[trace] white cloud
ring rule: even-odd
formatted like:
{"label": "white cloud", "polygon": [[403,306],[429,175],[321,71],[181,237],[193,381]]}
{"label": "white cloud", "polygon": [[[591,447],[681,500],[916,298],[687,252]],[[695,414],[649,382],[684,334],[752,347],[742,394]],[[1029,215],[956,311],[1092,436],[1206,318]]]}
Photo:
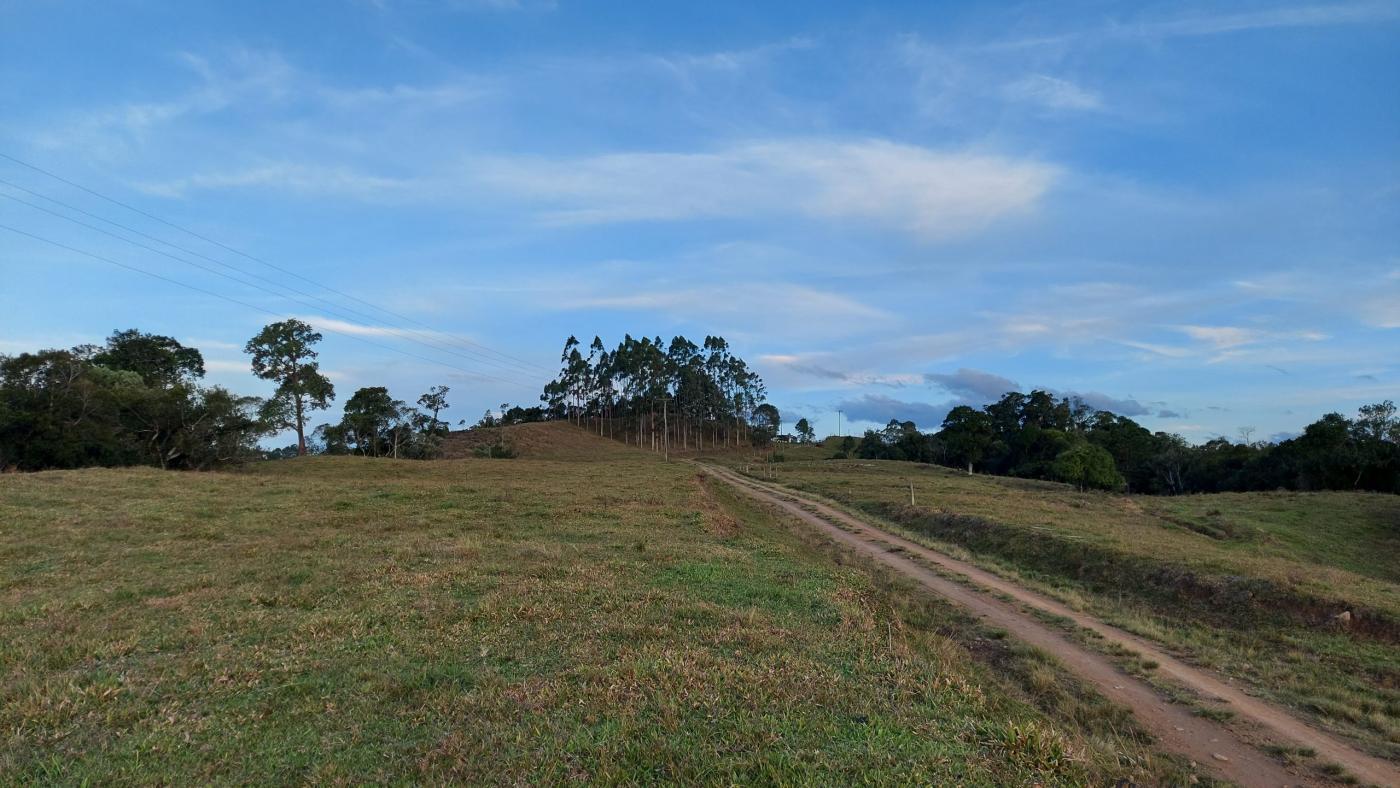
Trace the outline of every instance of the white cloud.
{"label": "white cloud", "polygon": [[763,44],[744,49],[722,50],[700,53],[686,53],[655,56],[652,61],[681,78],[688,79],[696,72],[716,72],[741,73],[772,60],[775,56],[791,52],[814,49],[817,44],[814,39],[804,36],[796,36],[785,40]]}
{"label": "white cloud", "polygon": [[207,373],[244,373],[251,374],[250,362],[246,360],[205,359],[204,365]]}
{"label": "white cloud", "polygon": [[1000,218],[1032,209],[1059,176],[1059,168],[1041,162],[968,152],[944,152],[879,140],[851,142],[784,140],[740,145],[709,153],[619,153],[575,159],[503,158],[483,160],[477,168],[486,184],[500,191],[552,205],[543,216],[557,223],[594,223],[701,218],[732,218],[789,213],[820,219],[850,219],[893,227],[933,240],[976,232]]}
{"label": "white cloud", "polygon": [[700,319],[719,314],[762,315],[771,320],[827,321],[858,320],[867,322],[889,320],[889,314],[845,296],[799,285],[787,284],[756,285],[745,283],[740,285],[711,284],[703,287],[653,290],[612,294],[597,293],[559,300],[554,306],[565,309],[613,309],[663,312],[671,316]]}
{"label": "white cloud", "polygon": [[1039,104],[1050,109],[1063,110],[1096,110],[1102,108],[1102,100],[1098,94],[1066,80],[1039,74],[1034,74],[1007,84],[1003,89],[1003,95],[1012,100]]}
{"label": "white cloud", "polygon": [[1256,330],[1230,326],[1199,326],[1188,325],[1180,326],[1179,330],[1193,338],[1210,344],[1221,350],[1255,342],[1259,340],[1261,336],[1260,332]]}
{"label": "white cloud", "polygon": [[999,49],[1048,46],[1056,47],[1085,42],[1109,41],[1159,40],[1173,38],[1209,36],[1274,29],[1330,27],[1390,21],[1400,18],[1400,6],[1387,2],[1360,2],[1271,8],[1231,13],[1200,14],[1163,19],[1139,19],[1127,21],[1114,21],[1099,27],[1063,33],[1027,37],[993,42],[982,48]]}
{"label": "white cloud", "polygon": [[194,191],[265,188],[307,195],[331,195],[371,201],[381,201],[411,194],[418,184],[413,180],[384,177],[360,172],[348,167],[334,166],[330,167],[282,162],[274,162],[234,171],[202,173],[169,180],[136,183],[135,187],[149,194],[175,198],[183,197]]}
{"label": "white cloud", "polygon": [[1203,36],[1264,29],[1331,26],[1357,24],[1396,19],[1400,14],[1400,7],[1387,2],[1365,2],[1273,8],[1239,13],[1201,15],[1126,26],[1126,31],[1148,37]]}

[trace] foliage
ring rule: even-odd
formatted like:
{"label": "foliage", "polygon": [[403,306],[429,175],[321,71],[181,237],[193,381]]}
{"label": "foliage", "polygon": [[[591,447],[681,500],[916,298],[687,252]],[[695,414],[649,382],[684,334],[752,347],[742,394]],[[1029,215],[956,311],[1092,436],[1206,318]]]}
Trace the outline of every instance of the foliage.
{"label": "foliage", "polygon": [[779,410],[771,404],[764,403],[757,406],[753,412],[753,419],[752,440],[755,445],[762,446],[767,446],[780,431],[781,419]]}
{"label": "foliage", "polygon": [[308,412],[327,408],[335,396],[333,384],[318,371],[317,353],[313,348],[323,336],[301,320],[291,319],[267,325],[245,344],[245,352],[252,356],[252,371],[260,378],[276,382],[277,390],[264,404],[261,416],[265,422],[298,432],[298,454],[306,455],[305,423]]}
{"label": "foliage", "polygon": [[442,385],[433,387],[418,398],[417,404],[429,414],[428,429],[432,434],[445,434],[448,430],[447,424],[439,421],[438,417],[441,411],[449,406],[446,397],[450,391],[449,387]]}
{"label": "foliage", "polygon": [[196,385],[205,370],[199,350],[185,347],[172,338],[130,330],[114,332],[104,346],[81,346],[66,350],[47,350],[0,358],[0,468],[13,467],[24,470],[145,464],[168,468],[201,469],[257,457],[256,441],[271,430],[257,415],[260,403],[256,398],[238,396],[222,388]]}
{"label": "foliage", "polygon": [[[424,413],[391,396],[386,387],[363,387],[355,392],[345,403],[341,420],[337,423],[318,426],[313,438],[323,444],[322,452],[330,454],[355,454],[371,457],[386,457],[400,459],[427,459],[439,456],[441,443],[448,431],[445,423],[439,420],[436,412]],[[417,400],[441,407],[446,407],[445,396],[448,391],[446,386],[436,386]]]}
{"label": "foliage", "polygon": [[[1194,447],[1175,434],[1151,432],[1127,417],[1090,408],[1076,398],[1058,399],[1043,390],[1029,393],[1011,392],[981,410],[965,406],[952,408],[938,432],[926,438],[894,434],[888,427],[884,434],[869,434],[860,456],[932,462],[1000,475],[1069,480],[1088,487],[1118,488],[1113,475],[1093,471],[1093,481],[1079,475],[1090,472],[1088,444],[1107,453],[1128,491],[1163,494],[1281,489],[1317,490],[1322,489],[1400,492],[1400,422],[1390,401],[1363,407],[1354,421],[1332,412],[1307,427],[1301,436],[1275,444],[1266,442],[1234,442],[1222,437]],[[1101,457],[1091,467],[1103,465]]]}
{"label": "foliage", "polygon": [[796,422],[795,429],[798,439],[802,443],[812,443],[815,438],[815,431],[807,419],[803,417]]}
{"label": "foliage", "polygon": [[[660,337],[636,339],[628,334],[612,352],[595,336],[584,356],[579,339],[570,335],[562,349],[559,376],[545,386],[541,398],[545,417],[591,423],[599,433],[658,448],[664,442],[674,449],[737,446],[743,441],[758,443],[771,439],[777,433],[776,410],[760,412],[767,392],[760,377],[740,358],[731,353],[726,339],[708,335],[700,347],[679,335],[666,344]],[[772,424],[772,430],[760,436],[755,430],[766,429],[765,422]]]}
{"label": "foliage", "polygon": [[1123,478],[1116,468],[1112,455],[1100,446],[1088,443],[1079,443],[1061,452],[1056,458],[1052,467],[1053,474],[1057,480],[1072,484],[1081,489],[1118,490],[1125,484]]}

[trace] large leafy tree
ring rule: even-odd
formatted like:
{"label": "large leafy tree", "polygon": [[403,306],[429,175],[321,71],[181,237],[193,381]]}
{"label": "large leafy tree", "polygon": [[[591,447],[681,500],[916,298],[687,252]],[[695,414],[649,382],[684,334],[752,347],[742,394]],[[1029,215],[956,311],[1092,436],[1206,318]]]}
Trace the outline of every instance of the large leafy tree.
{"label": "large leafy tree", "polygon": [[965,464],[968,474],[972,473],[976,465],[982,462],[996,439],[996,432],[992,415],[965,405],[954,407],[947,415],[943,423],[941,434],[950,456],[956,463]]}
{"label": "large leafy tree", "polygon": [[252,371],[260,378],[276,382],[278,387],[263,409],[264,420],[285,429],[295,429],[298,439],[298,455],[306,455],[305,423],[308,412],[327,408],[334,397],[334,385],[320,372],[314,347],[323,337],[305,322],[290,319],[267,325],[245,345],[245,351],[252,356]]}
{"label": "large leafy tree", "polygon": [[92,357],[92,363],[113,369],[135,372],[146,385],[168,387],[183,383],[189,383],[204,376],[205,372],[203,356],[197,349],[186,347],[171,337],[141,332],[135,328],[122,331],[114,331],[107,341],[106,346]]}
{"label": "large leafy tree", "polygon": [[369,456],[378,456],[386,451],[391,442],[390,432],[399,420],[404,404],[392,398],[386,387],[365,387],[356,391],[345,403],[342,425],[346,428],[348,438],[355,443],[357,453]]}
{"label": "large leafy tree", "polygon": [[753,432],[754,442],[760,445],[764,445],[768,443],[779,433],[781,424],[781,416],[779,411],[774,405],[767,403],[762,403],[754,409],[754,428]]}
{"label": "large leafy tree", "polygon": [[166,468],[202,469],[255,456],[257,439],[266,431],[256,415],[257,399],[237,396],[217,387],[201,388],[195,382],[204,370],[199,352],[170,339],[133,330],[114,332],[105,347],[85,346],[0,358],[0,468],[14,466],[25,469],[103,465],[151,464]]}
{"label": "large leafy tree", "polygon": [[1116,467],[1112,456],[1106,449],[1091,443],[1079,443],[1062,452],[1053,463],[1053,474],[1058,480],[1072,484],[1081,489],[1117,490],[1123,486],[1124,482]]}

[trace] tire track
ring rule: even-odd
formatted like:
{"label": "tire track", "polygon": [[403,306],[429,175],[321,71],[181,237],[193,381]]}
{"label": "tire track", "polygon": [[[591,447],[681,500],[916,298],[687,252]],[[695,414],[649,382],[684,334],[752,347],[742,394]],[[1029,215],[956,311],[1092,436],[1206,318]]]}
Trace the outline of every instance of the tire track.
{"label": "tire track", "polygon": [[[1103,695],[1129,707],[1138,719],[1167,749],[1189,757],[1205,769],[1244,786],[1277,786],[1321,783],[1316,775],[1295,771],[1222,724],[1192,714],[1188,708],[1168,702],[1148,682],[1123,672],[1105,656],[1071,640],[1066,634],[986,592],[1005,594],[1021,604],[1065,618],[1160,664],[1155,672],[1207,697],[1226,702],[1238,718],[1254,724],[1273,741],[1316,750],[1318,763],[1337,763],[1362,782],[1383,786],[1400,786],[1400,772],[1393,764],[1364,753],[1325,732],[1317,730],[1278,707],[1247,694],[1210,673],[1182,662],[1153,644],[975,566],[890,533],[832,507],[782,487],[751,480],[725,468],[703,463],[703,469],[753,498],[780,509],[814,527],[834,541],[890,567],[1029,644],[1057,657],[1065,667],[1098,688]],[[973,586],[946,578],[910,556],[964,577]]]}

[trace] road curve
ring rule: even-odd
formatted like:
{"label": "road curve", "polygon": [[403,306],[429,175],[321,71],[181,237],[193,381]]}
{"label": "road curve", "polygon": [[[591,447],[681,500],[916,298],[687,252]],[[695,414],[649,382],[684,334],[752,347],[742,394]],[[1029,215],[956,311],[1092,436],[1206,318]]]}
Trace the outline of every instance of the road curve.
{"label": "road curve", "polygon": [[[1066,634],[986,592],[1008,595],[1018,603],[1067,619],[1160,664],[1155,672],[1210,698],[1226,702],[1238,718],[1256,725],[1271,741],[1316,750],[1318,763],[1337,763],[1362,782],[1382,786],[1400,786],[1400,769],[1305,723],[1283,709],[1249,695],[1208,672],[1182,662],[1151,643],[973,565],[888,532],[832,507],[785,488],[752,480],[726,468],[706,463],[700,467],[751,497],[779,509],[812,526],[837,543],[880,562],[1008,632],[1016,638],[1055,656],[1071,671],[1098,688],[1103,695],[1130,708],[1140,723],[1157,737],[1164,748],[1187,756],[1206,770],[1244,786],[1274,786],[1320,784],[1318,776],[1296,772],[1223,725],[1191,713],[1187,707],[1168,702],[1147,682],[1124,672],[1103,655],[1070,639]],[[963,576],[967,583],[946,578],[920,561]]]}

